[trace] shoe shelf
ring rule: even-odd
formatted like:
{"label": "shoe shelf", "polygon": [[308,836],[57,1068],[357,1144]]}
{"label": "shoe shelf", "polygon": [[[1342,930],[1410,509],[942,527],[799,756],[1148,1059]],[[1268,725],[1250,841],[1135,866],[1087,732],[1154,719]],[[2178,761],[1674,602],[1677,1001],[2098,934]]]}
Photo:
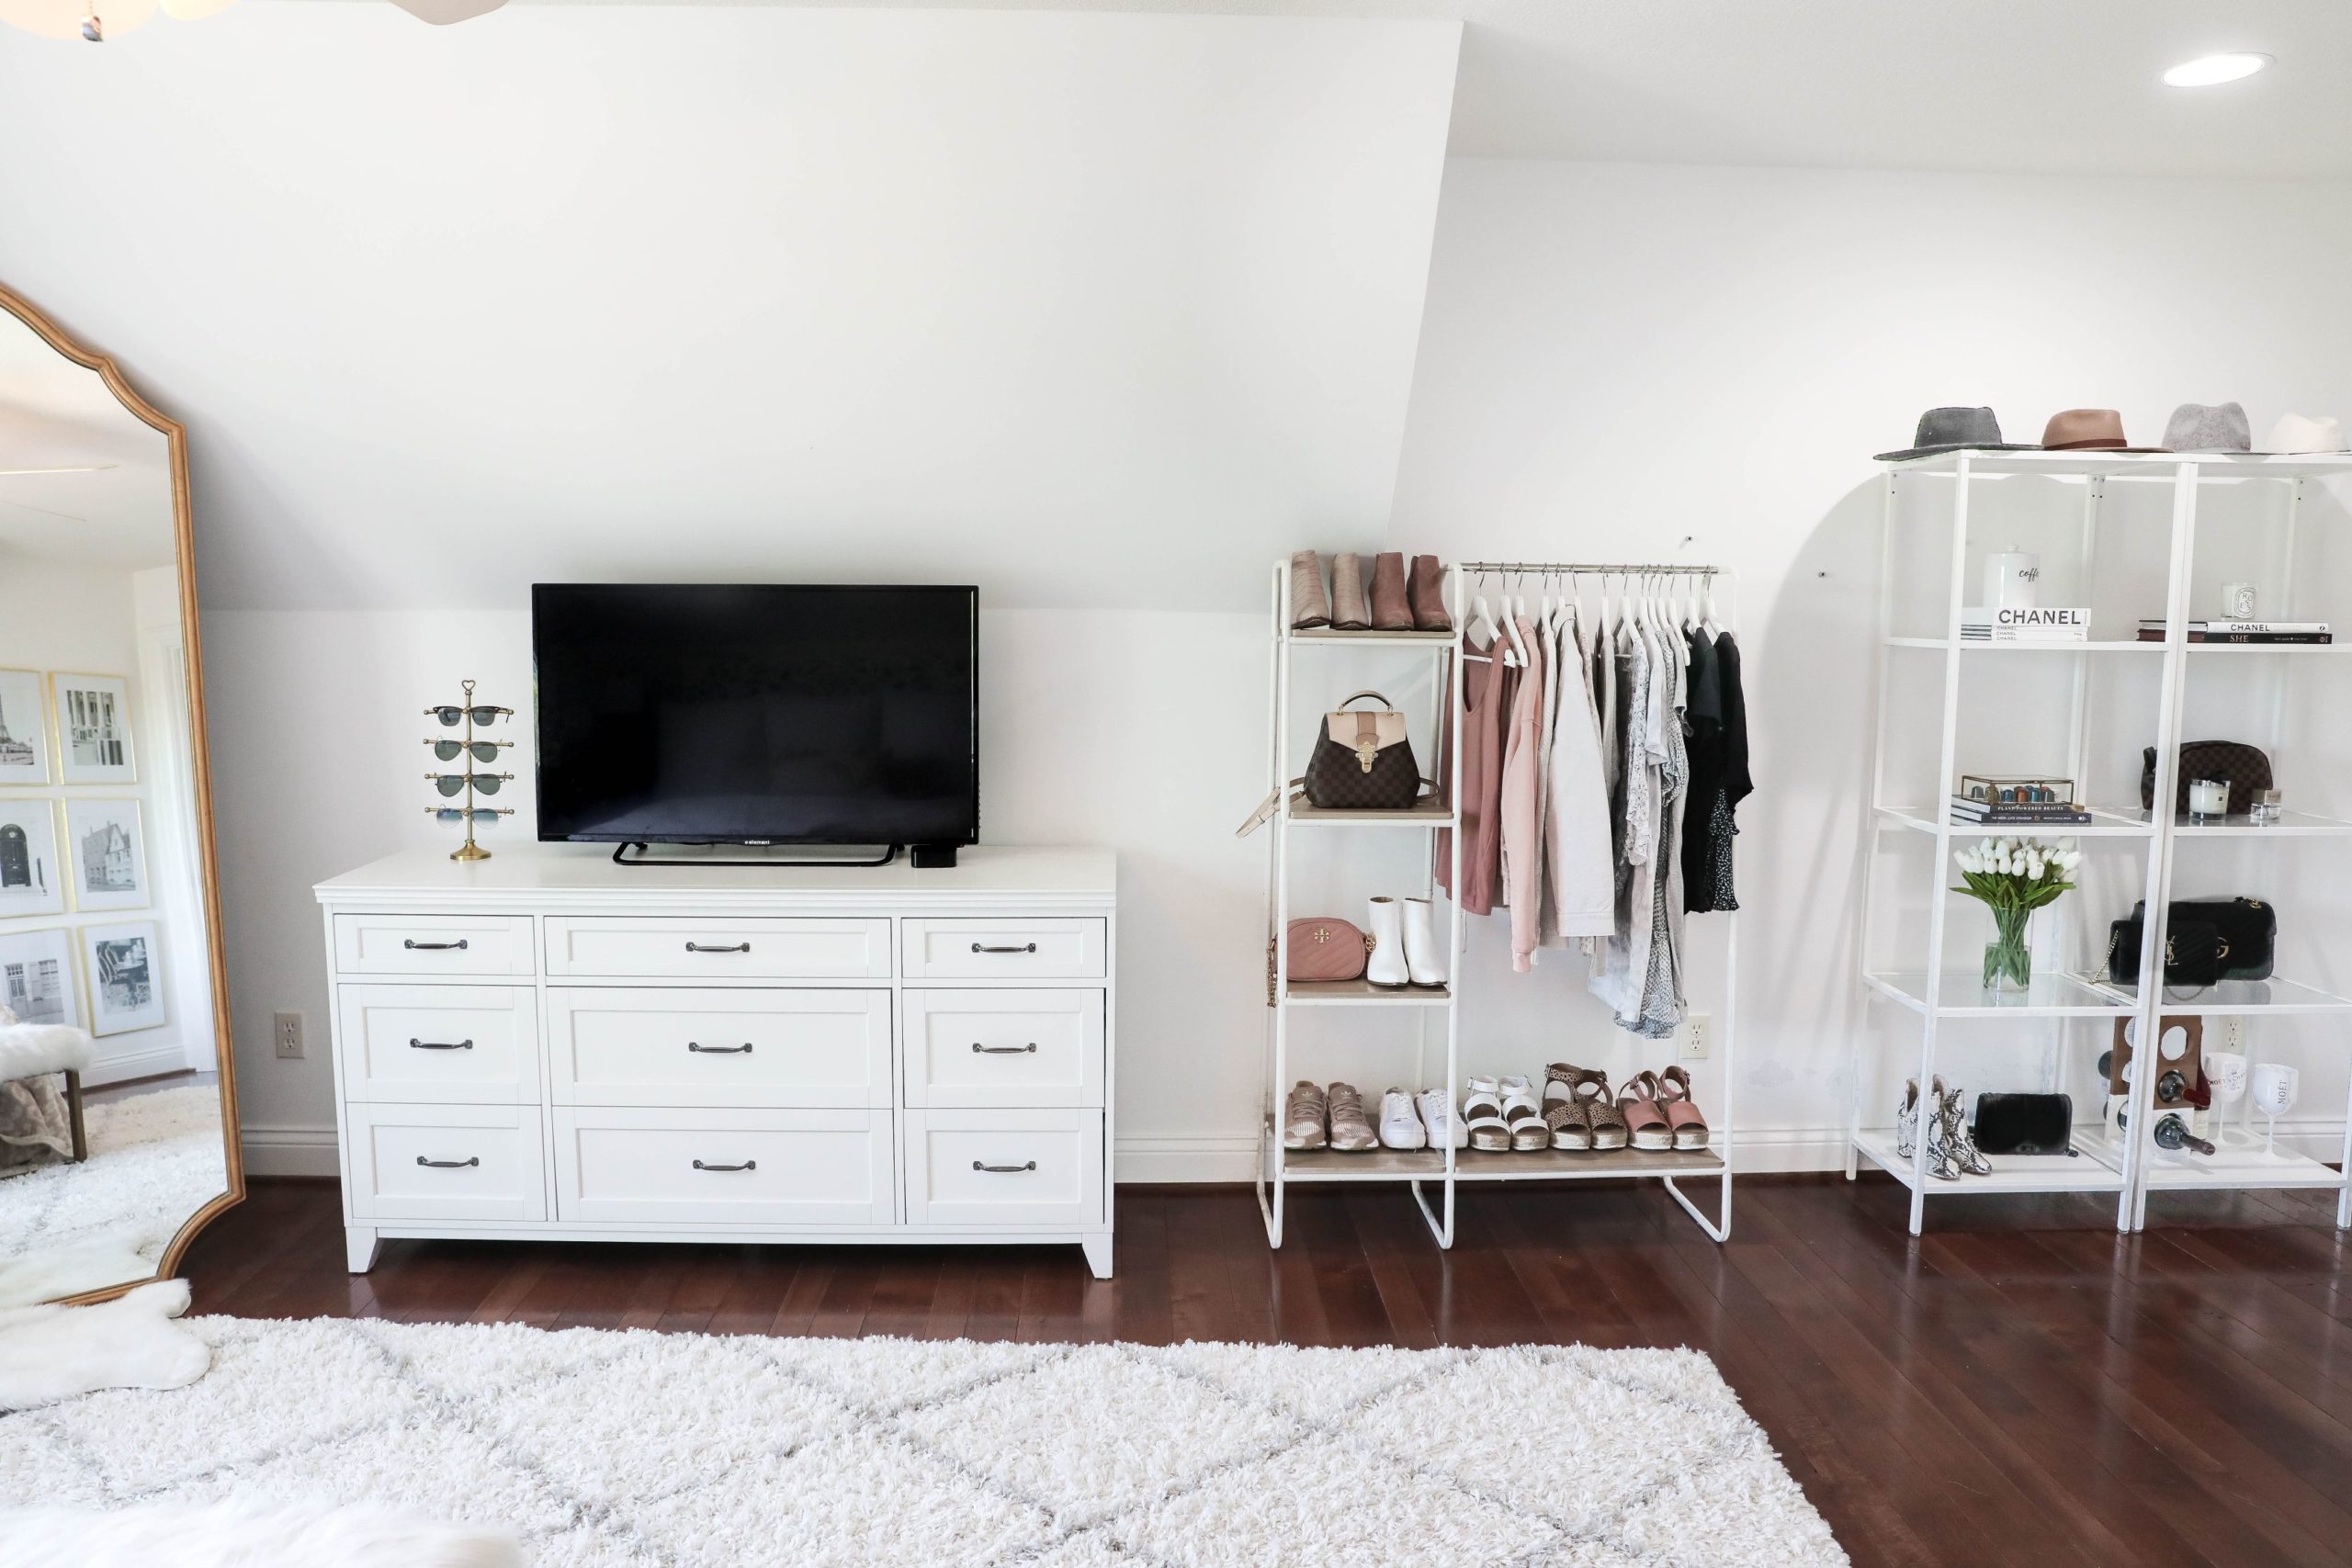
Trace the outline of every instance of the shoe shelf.
{"label": "shoe shelf", "polygon": [[[1988,991],[1983,988],[1979,971],[1950,968],[1941,974],[1936,1014],[1941,1018],[2086,1018],[2128,1016],[2136,1010],[2132,998],[2084,976],[2036,971],[2028,988],[2016,991]],[[1926,1014],[1929,976],[1923,971],[1867,973],[1863,981],[1873,991],[1917,1013]]]}
{"label": "shoe shelf", "polygon": [[1423,646],[1450,647],[1456,637],[1453,632],[1364,630],[1359,631],[1318,628],[1310,630],[1289,630],[1284,633],[1284,641],[1301,645],[1334,644]]}
{"label": "shoe shelf", "polygon": [[1453,814],[1443,800],[1433,797],[1406,810],[1361,810],[1317,807],[1301,799],[1291,802],[1285,808],[1291,822],[1300,825],[1380,826],[1422,829],[1453,826]]}
{"label": "shoe shelf", "polygon": [[1457,1151],[1457,1178],[1465,1180],[1543,1179],[1547,1180],[1614,1179],[1681,1175],[1702,1176],[1721,1175],[1726,1163],[1713,1149],[1659,1151],[1630,1149],[1600,1151],[1555,1149],[1506,1152],[1468,1149]]}
{"label": "shoe shelf", "polygon": [[1287,998],[1293,1006],[1443,1006],[1451,1004],[1453,992],[1450,987],[1390,988],[1360,980],[1314,982],[1293,980],[1285,981]]}
{"label": "shoe shelf", "polygon": [[2125,1184],[2120,1163],[2111,1163],[2096,1140],[2077,1139],[2075,1156],[1987,1156],[1993,1173],[1984,1177],[1963,1175],[1951,1182],[1928,1177],[1921,1186],[1911,1157],[1897,1153],[1897,1134],[1893,1128],[1871,1128],[1856,1134],[1855,1144],[1860,1154],[1905,1186],[1926,1196],[1963,1196],[1999,1192],[2121,1192]]}
{"label": "shoe shelf", "polygon": [[[2254,1060],[2346,1060],[2320,1047],[2352,1035],[2352,995],[2290,976],[2192,988],[2120,986],[2052,959],[2092,957],[2133,903],[2163,912],[2177,898],[2235,893],[2282,901],[2310,918],[2281,934],[2333,952],[2327,899],[2295,883],[2335,852],[2215,855],[2203,842],[2352,838],[2352,815],[2334,791],[2329,748],[2295,733],[2340,706],[2328,659],[2352,652],[2352,643],[2189,643],[2183,629],[2230,579],[2254,581],[2264,611],[2278,619],[2329,618],[2352,584],[2331,542],[2344,531],[2346,502],[2324,480],[2352,477],[2352,457],[2023,451],[1948,453],[1888,466],[1883,477],[1877,709],[1865,820],[1859,984],[1904,1011],[1873,1009],[1850,1043],[1848,1170],[1886,1169],[1910,1192],[1910,1231],[1919,1234],[1929,1196],[2072,1190],[2115,1195],[2118,1230],[2143,1229],[2151,1190],[2303,1188],[2337,1190],[2336,1227],[2352,1230],[2352,1182],[2341,1166],[2226,1131],[2212,1156],[2156,1145],[2151,1076],[2128,1130],[2109,1133],[2077,1111],[2074,1156],[1986,1156],[1995,1173],[1946,1182],[1927,1176],[1923,1158],[1897,1156],[1893,1129],[1867,1124],[1891,1111],[1905,1082],[1971,1072],[1976,1055],[1946,1032],[1954,1023],[2007,1047],[1989,1061],[2041,1060],[2041,1081],[1963,1082],[1964,1089],[2061,1089],[2077,1046],[2108,1038],[2111,1020],[2130,1020],[2150,1039],[2166,1013],[2282,1021],[2278,1030],[2247,1021],[2234,1045]],[[2156,755],[2154,799],[2175,799],[2181,742],[2208,735],[2262,746],[2302,808],[2259,826],[2242,816],[2205,821],[2127,806],[2092,807],[2086,825],[1980,825],[1949,819],[1939,797],[1964,771],[2044,772],[2129,797],[2143,745]],[[2043,931],[2033,982],[2022,991],[1986,991],[1970,957],[1993,923],[1951,886],[1953,852],[1982,838],[2009,834],[2105,844],[2098,875],[2036,918]],[[2177,640],[2017,644],[1968,641],[1960,633],[1985,556],[2018,542],[2041,553],[2045,575],[2103,617],[2161,616]],[[2138,660],[2001,657],[2066,653],[2136,654]],[[1881,852],[1925,838],[1928,852]],[[2344,1133],[2343,1167],[2352,1167],[2352,1132]],[[1940,674],[1939,705],[1922,683]]]}

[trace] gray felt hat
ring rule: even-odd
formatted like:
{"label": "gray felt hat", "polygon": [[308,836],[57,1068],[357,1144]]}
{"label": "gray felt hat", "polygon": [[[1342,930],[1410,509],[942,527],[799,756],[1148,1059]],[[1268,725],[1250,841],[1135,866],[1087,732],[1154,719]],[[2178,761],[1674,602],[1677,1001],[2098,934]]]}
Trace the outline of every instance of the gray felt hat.
{"label": "gray felt hat", "polygon": [[1913,447],[1876,454],[1876,460],[1895,461],[1957,450],[2033,450],[2032,445],[2004,442],[1994,411],[1987,407],[1947,407],[1929,410],[1919,418]]}
{"label": "gray felt hat", "polygon": [[2241,405],[2233,401],[2215,406],[2183,404],[2173,412],[2166,429],[2162,447],[2172,452],[2245,452],[2250,450],[2250,424]]}

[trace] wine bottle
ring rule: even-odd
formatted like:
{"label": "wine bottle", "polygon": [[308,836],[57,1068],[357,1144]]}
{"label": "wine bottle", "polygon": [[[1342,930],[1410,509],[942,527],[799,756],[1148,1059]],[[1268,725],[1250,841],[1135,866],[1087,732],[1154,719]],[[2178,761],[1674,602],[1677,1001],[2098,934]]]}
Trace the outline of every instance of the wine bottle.
{"label": "wine bottle", "polygon": [[2177,1104],[2185,1100],[2188,1094],[2188,1079],[2179,1069],[2167,1069],[2160,1076],[2155,1087],[2156,1099],[2162,1104]]}
{"label": "wine bottle", "polygon": [[2168,1113],[2158,1121],[2154,1130],[2154,1137],[2158,1146],[2169,1150],[2187,1148],[2206,1156],[2212,1156],[2216,1151],[2213,1144],[2192,1134],[2183,1118],[2177,1113]]}

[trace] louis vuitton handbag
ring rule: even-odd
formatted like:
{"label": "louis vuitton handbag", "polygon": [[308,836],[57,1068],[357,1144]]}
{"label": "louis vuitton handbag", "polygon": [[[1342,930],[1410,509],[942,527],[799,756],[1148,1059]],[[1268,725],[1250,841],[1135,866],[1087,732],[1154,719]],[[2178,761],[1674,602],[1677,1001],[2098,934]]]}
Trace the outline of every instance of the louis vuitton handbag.
{"label": "louis vuitton handbag", "polygon": [[[1300,788],[1307,804],[1323,810],[1407,811],[1415,805],[1429,782],[1421,776],[1407,732],[1405,716],[1381,693],[1366,690],[1350,694],[1318,727],[1304,775],[1290,784]],[[1277,788],[1236,833],[1245,837],[1273,815],[1283,792]],[[1381,708],[1354,708],[1352,705],[1368,698],[1378,700]]]}

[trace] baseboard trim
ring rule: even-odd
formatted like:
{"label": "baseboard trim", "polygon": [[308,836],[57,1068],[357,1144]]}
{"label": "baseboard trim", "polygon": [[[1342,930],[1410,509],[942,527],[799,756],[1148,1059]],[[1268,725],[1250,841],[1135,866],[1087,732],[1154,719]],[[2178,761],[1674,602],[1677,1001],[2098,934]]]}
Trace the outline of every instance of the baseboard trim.
{"label": "baseboard trim", "polygon": [[[1115,1144],[1114,1180],[1120,1185],[1250,1184],[1256,1179],[1257,1139],[1227,1134],[1124,1137]],[[1842,1129],[1785,1128],[1745,1132],[1736,1139],[1731,1160],[1737,1174],[1795,1173],[1843,1170],[1848,1142]],[[252,1175],[334,1179],[340,1176],[336,1134],[333,1127],[246,1125],[242,1130],[246,1168]],[[2341,1119],[2283,1119],[2278,1131],[2280,1146],[2331,1164],[2342,1158],[2346,1122]]]}
{"label": "baseboard trim", "polygon": [[84,1078],[85,1088],[96,1089],[167,1077],[189,1071],[187,1050],[176,1045],[100,1056]]}

